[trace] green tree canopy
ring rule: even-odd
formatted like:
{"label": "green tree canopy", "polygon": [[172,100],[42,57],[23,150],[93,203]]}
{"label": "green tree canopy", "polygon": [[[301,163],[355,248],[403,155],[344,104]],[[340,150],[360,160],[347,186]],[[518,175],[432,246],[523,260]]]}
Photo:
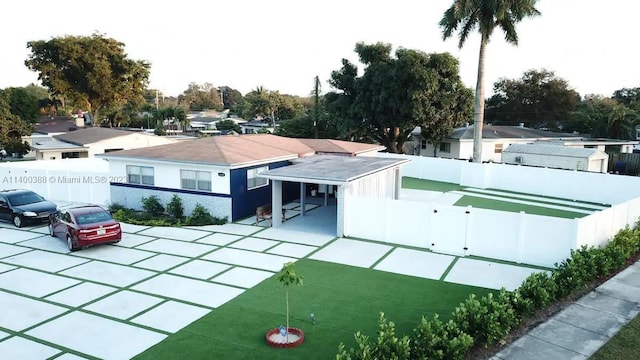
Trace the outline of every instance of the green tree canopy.
{"label": "green tree canopy", "polygon": [[131,100],[141,96],[148,82],[150,66],[148,62],[129,59],[124,50],[124,44],[114,39],[105,37],[97,33],[90,36],[72,36],[56,37],[46,41],[42,40],[28,42],[27,46],[31,52],[25,64],[29,69],[38,72],[38,76],[43,86],[49,90],[53,96],[69,98],[76,102],[84,102],[94,119],[99,123],[102,119],[99,112],[103,109],[117,109],[124,105]]}
{"label": "green tree canopy", "polygon": [[602,137],[618,139],[634,139],[634,124],[640,123],[640,119],[637,113],[614,99],[597,95],[589,95],[582,100],[573,113],[571,117],[571,121],[566,125],[566,131],[574,131],[580,133],[587,134],[593,137]]}
{"label": "green tree canopy", "polygon": [[223,105],[223,109],[233,109],[237,103],[241,101],[243,97],[240,91],[227,86],[223,86],[218,89],[222,93]]}
{"label": "green tree canopy", "polygon": [[179,104],[183,105],[192,111],[215,110],[219,111],[223,109],[223,105],[221,97],[220,91],[210,83],[204,83],[202,86],[194,82],[191,82],[188,87],[179,98]]}
{"label": "green tree canopy", "polygon": [[10,153],[19,153],[23,155],[27,153],[30,149],[28,143],[22,141],[22,136],[30,135],[34,129],[34,125],[29,122],[24,120],[18,115],[11,112],[11,107],[10,102],[12,89],[7,89],[5,90],[0,90],[0,147],[5,149]]}
{"label": "green tree canopy", "polygon": [[478,30],[481,36],[474,108],[474,141],[473,162],[482,162],[482,129],[484,121],[484,76],[486,47],[493,32],[497,28],[502,29],[505,35],[505,40],[513,45],[518,45],[518,35],[514,26],[526,17],[532,17],[541,14],[535,7],[537,0],[454,0],[452,6],[446,10],[439,24],[442,29],[444,40],[450,37],[459,29],[459,47],[461,48],[472,31]]}
{"label": "green tree canopy", "polygon": [[486,113],[487,122],[499,125],[517,125],[523,122],[527,127],[542,128],[547,128],[561,131],[580,101],[580,95],[570,87],[567,81],[556,76],[554,72],[543,69],[526,71],[520,79],[501,79],[494,84],[494,95],[487,100]]}
{"label": "green tree canopy", "polygon": [[365,67],[362,76],[357,76],[357,67],[343,58],[343,68],[332,72],[330,84],[339,91],[326,94],[327,108],[339,120],[337,124],[343,138],[362,141],[375,141],[385,146],[389,152],[402,152],[402,146],[414,129],[419,126],[423,128],[426,136],[433,139],[441,137],[441,133],[447,134],[457,125],[461,124],[470,114],[471,95],[470,90],[465,88],[459,77],[457,60],[448,54],[426,54],[419,51],[400,48],[395,53],[395,57],[391,57],[391,45],[379,43],[371,45],[357,43],[355,50]]}
{"label": "green tree canopy", "polygon": [[231,120],[219,120],[221,121],[217,121],[215,125],[217,130],[224,131],[233,131],[237,133],[241,133],[241,129],[240,127],[235,121]]}
{"label": "green tree canopy", "polygon": [[11,113],[19,116],[21,120],[32,124],[36,123],[39,117],[40,113],[39,99],[31,92],[25,88],[9,88],[7,90],[9,94],[9,104]]}

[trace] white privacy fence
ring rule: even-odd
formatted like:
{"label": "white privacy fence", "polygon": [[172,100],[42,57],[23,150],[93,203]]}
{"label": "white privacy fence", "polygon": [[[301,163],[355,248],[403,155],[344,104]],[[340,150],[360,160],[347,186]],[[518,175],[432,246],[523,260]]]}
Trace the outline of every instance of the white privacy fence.
{"label": "white privacy fence", "polygon": [[44,160],[0,163],[0,190],[13,189],[28,189],[36,192],[48,199],[54,201],[85,203],[90,203],[106,205],[110,203],[110,190],[109,185],[110,181],[121,181],[113,178],[109,175],[109,164],[105,160],[93,158]]}
{"label": "white privacy fence", "polygon": [[400,200],[386,199],[375,199],[349,195],[345,196],[345,236],[360,237],[390,243],[430,249],[437,252],[464,256],[471,255],[550,267],[570,256],[570,250],[585,245],[602,245],[626,225],[632,226],[640,217],[640,178],[623,176],[495,164],[481,164],[445,159],[405,156],[415,161],[405,165],[402,171],[404,176],[456,183],[468,186],[505,190],[603,203],[614,204],[609,208],[579,219],[569,219],[440,204],[433,201],[439,194],[429,191],[421,198],[417,198],[419,191],[402,189]]}

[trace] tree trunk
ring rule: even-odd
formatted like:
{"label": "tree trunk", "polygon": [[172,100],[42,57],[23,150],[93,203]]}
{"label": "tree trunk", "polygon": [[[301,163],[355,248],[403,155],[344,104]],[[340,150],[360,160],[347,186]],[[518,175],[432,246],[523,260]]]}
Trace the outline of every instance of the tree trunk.
{"label": "tree trunk", "polygon": [[285,291],[286,295],[286,333],[285,342],[288,343],[289,327],[289,310],[288,293],[288,289]]}
{"label": "tree trunk", "polygon": [[479,52],[479,56],[477,78],[474,108],[474,132],[473,155],[473,162],[482,162],[482,136],[484,116],[484,105],[485,101],[484,96],[484,75],[485,53],[487,40],[483,34],[481,37],[481,44]]}

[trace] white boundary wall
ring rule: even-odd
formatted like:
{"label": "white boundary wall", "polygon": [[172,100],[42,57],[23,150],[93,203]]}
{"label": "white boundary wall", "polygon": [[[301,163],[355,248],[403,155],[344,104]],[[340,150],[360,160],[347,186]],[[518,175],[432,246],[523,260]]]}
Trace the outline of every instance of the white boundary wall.
{"label": "white boundary wall", "polygon": [[65,159],[10,162],[0,163],[0,190],[13,189],[28,189],[36,192],[51,201],[66,202],[88,203],[106,205],[110,204],[110,193],[109,184],[110,180],[109,164],[106,160],[95,158],[81,158],[79,159]]}
{"label": "white boundary wall", "polygon": [[580,219],[570,219],[437,204],[429,201],[437,194],[430,192],[419,201],[407,201],[411,193],[403,189],[401,200],[375,199],[349,195],[345,201],[345,236],[358,237],[390,243],[429,249],[439,252],[463,256],[472,255],[522,263],[551,267],[569,257],[570,251],[583,245],[598,246],[605,244],[621,229],[628,225],[632,226],[640,217],[640,178],[624,176],[498,164],[480,164],[457,160],[399,155],[381,153],[377,156],[409,158],[414,161],[403,166],[401,175],[452,183],[481,188],[489,188],[610,204],[611,207]]}

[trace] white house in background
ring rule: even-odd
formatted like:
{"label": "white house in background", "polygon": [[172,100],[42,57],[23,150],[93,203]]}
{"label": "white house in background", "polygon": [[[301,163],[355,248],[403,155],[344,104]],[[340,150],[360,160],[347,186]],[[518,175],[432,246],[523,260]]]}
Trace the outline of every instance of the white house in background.
{"label": "white house in background", "polygon": [[502,151],[502,163],[544,167],[573,170],[606,173],[608,169],[608,155],[602,151],[596,149],[572,147],[536,143],[534,144],[513,144],[509,146]]}
{"label": "white house in background", "polygon": [[181,140],[173,138],[162,137],[142,132],[136,132],[98,127],[87,127],[85,128],[49,137],[44,137],[33,140],[32,146],[35,152],[35,156],[37,160],[47,160],[73,158],[84,158],[108,152],[175,143]]}
{"label": "white house in background", "polygon": [[[596,139],[586,138],[577,134],[559,133],[529,128],[521,126],[499,126],[487,125],[483,126],[482,147],[482,161],[502,162],[502,151],[510,145],[542,142],[555,144],[569,147],[586,148],[594,148],[604,152],[612,150],[616,152],[629,153],[633,152],[633,146],[640,142],[635,141],[608,139]],[[437,149],[429,142],[421,137],[419,126],[412,133],[413,142],[407,144],[406,153],[423,156],[460,159],[471,159],[473,155],[473,146],[474,128],[472,125],[455,129],[451,135],[442,141]]]}

